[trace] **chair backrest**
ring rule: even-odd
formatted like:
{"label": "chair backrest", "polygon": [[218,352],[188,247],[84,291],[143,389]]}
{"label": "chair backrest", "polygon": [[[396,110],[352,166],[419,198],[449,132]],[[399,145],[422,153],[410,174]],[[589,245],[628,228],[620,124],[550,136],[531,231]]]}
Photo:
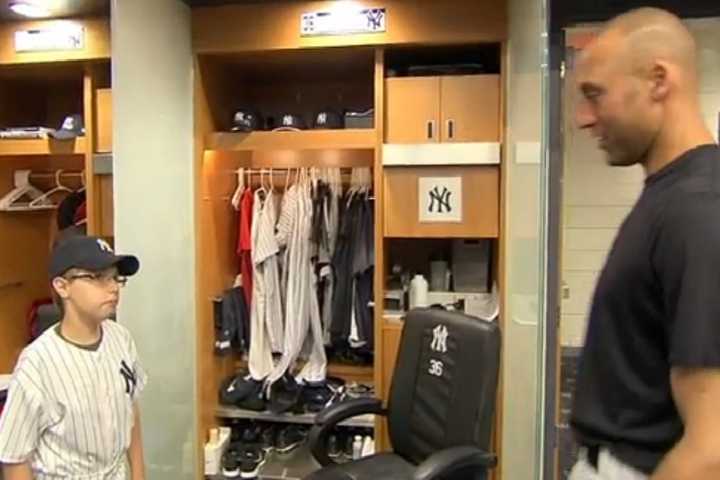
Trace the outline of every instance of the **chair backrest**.
{"label": "chair backrest", "polygon": [[497,323],[489,322],[460,313],[436,309],[420,309],[409,312],[405,320],[391,388],[388,409],[389,432],[395,453],[417,465],[434,452],[455,446],[476,446],[488,452],[493,422],[499,369],[501,337]]}

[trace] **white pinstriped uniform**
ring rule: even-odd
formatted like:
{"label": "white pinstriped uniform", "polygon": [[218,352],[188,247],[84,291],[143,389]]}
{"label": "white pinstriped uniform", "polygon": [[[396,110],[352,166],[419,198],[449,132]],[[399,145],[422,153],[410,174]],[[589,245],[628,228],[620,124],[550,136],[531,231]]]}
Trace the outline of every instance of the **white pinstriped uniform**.
{"label": "white pinstriped uniform", "polygon": [[61,338],[55,328],[49,329],[23,351],[11,379],[6,406],[0,421],[0,463],[30,463],[35,479],[119,480],[126,478],[126,454],[130,444],[133,421],[133,404],[146,384],[146,376],[139,362],[134,343],[127,329],[113,321],[105,321],[102,325],[102,339],[96,351],[90,351],[73,345]]}
{"label": "white pinstriped uniform", "polygon": [[283,202],[283,210],[290,209],[281,212],[278,227],[278,235],[287,240],[287,250],[284,275],[286,279],[285,312],[286,317],[283,355],[268,378],[269,383],[276,381],[292,366],[299,356],[310,333],[311,350],[308,361],[300,375],[301,379],[312,381],[324,380],[327,361],[323,345],[323,334],[315,288],[316,280],[312,269],[310,239],[312,216],[312,203],[309,192],[309,184],[302,180],[287,192],[288,201]]}
{"label": "white pinstriped uniform", "polygon": [[250,322],[251,337],[248,366],[252,379],[263,380],[269,375],[273,368],[272,351],[282,351],[283,339],[283,320],[278,263],[279,246],[275,236],[276,209],[272,192],[267,192],[266,198],[262,201],[259,189],[255,194],[253,206],[253,220],[251,229],[253,276],[253,297]]}

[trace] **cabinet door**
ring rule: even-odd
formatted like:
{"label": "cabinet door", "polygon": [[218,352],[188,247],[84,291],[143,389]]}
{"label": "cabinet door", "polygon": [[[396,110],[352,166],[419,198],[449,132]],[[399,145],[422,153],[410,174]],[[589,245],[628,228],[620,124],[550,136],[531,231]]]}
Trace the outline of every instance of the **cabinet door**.
{"label": "cabinet door", "polygon": [[440,77],[404,77],[400,78],[390,78],[386,80],[385,143],[434,143],[439,141],[440,135],[439,129],[440,107]]}
{"label": "cabinet door", "polygon": [[500,102],[500,75],[467,75],[465,76],[446,76],[441,78],[441,142],[499,142]]}

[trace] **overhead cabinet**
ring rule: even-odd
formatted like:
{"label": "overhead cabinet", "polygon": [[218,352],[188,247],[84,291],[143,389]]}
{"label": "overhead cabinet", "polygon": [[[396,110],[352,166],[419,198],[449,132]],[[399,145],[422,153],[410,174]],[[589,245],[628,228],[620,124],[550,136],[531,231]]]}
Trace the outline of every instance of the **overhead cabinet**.
{"label": "overhead cabinet", "polygon": [[500,76],[494,74],[484,75],[457,75],[421,77],[399,77],[386,79],[386,128],[385,143],[392,144],[499,142],[500,100]]}

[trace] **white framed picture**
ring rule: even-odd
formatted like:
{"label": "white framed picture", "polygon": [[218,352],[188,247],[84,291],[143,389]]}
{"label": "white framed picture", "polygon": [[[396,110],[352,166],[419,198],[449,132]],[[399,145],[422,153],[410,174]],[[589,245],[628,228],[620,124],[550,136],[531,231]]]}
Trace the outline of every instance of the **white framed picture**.
{"label": "white framed picture", "polygon": [[457,223],[462,222],[462,177],[419,177],[418,182],[418,220],[422,223]]}

